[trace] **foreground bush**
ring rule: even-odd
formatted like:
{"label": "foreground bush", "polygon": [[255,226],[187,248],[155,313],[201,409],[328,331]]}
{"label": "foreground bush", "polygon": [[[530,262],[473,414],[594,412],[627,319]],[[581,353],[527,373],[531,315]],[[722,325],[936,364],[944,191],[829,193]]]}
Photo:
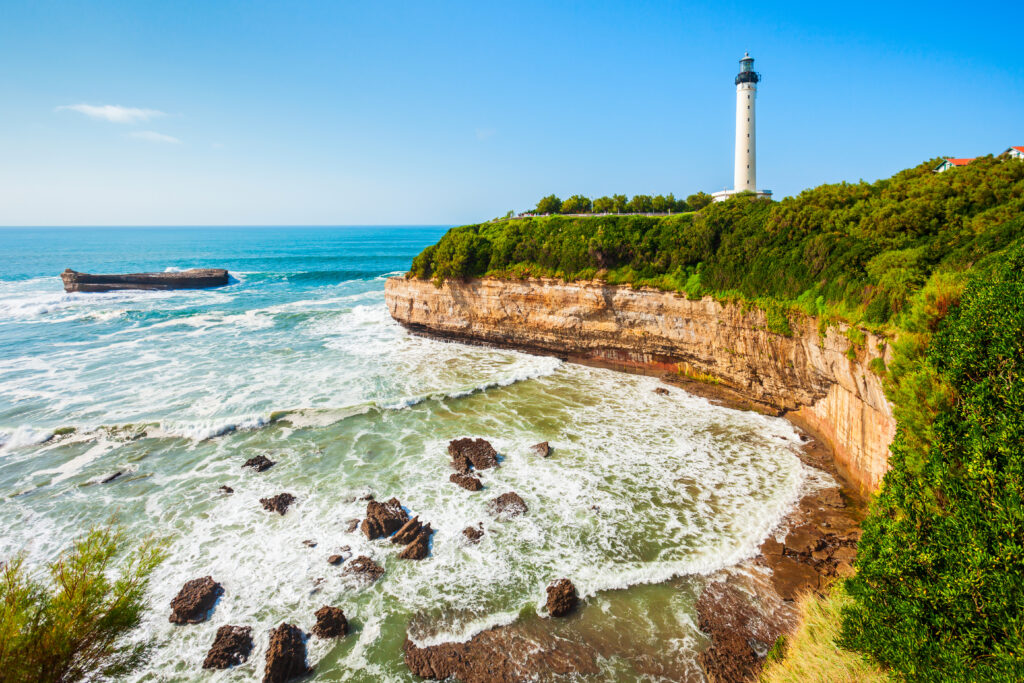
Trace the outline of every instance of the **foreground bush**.
{"label": "foreground bush", "polygon": [[161,544],[149,540],[133,553],[115,570],[115,560],[125,541],[119,532],[105,528],[92,531],[48,567],[49,581],[43,581],[33,577],[22,555],[0,566],[0,680],[10,683],[59,683],[122,675],[144,659],[147,647],[143,644],[126,644],[123,638],[140,624],[145,605],[144,598],[150,575],[165,556]]}
{"label": "foreground bush", "polygon": [[901,422],[891,450],[890,469],[866,522],[857,560],[858,573],[846,586],[856,602],[845,609],[843,644],[867,652],[911,681],[1024,681],[1024,248],[1012,251],[993,276],[979,276],[967,285],[958,307],[951,309],[919,362],[948,387],[952,400],[937,415],[926,439],[914,434],[915,425]]}

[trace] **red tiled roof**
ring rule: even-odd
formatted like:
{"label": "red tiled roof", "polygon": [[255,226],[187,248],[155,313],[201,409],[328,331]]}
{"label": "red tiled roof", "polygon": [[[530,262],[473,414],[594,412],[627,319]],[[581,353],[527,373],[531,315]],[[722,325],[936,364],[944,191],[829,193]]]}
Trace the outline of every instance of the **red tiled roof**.
{"label": "red tiled roof", "polygon": [[947,158],[947,161],[951,164],[955,166],[965,166],[975,159],[973,158]]}
{"label": "red tiled roof", "polygon": [[1020,152],[1024,153],[1024,146],[1012,146],[1012,149],[1014,149]]}

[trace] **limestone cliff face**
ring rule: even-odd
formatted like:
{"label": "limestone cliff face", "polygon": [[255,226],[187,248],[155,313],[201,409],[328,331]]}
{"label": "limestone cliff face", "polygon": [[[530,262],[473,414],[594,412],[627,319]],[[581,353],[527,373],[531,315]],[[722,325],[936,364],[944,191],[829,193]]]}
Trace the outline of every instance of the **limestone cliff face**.
{"label": "limestone cliff face", "polygon": [[841,329],[830,328],[822,338],[814,318],[792,323],[792,337],[768,331],[763,311],[718,302],[709,297],[694,302],[674,293],[589,282],[567,283],[549,279],[511,280],[488,279],[446,283],[439,288],[427,281],[397,277],[386,282],[386,301],[392,316],[411,330],[451,339],[488,343],[553,354],[571,359],[602,362],[643,371],[711,375],[749,399],[782,410],[831,441],[839,470],[862,491],[876,490],[887,467],[888,448],[896,427],[879,379],[866,367],[870,358],[887,356],[886,340],[869,335],[856,360],[846,357],[851,344]]}

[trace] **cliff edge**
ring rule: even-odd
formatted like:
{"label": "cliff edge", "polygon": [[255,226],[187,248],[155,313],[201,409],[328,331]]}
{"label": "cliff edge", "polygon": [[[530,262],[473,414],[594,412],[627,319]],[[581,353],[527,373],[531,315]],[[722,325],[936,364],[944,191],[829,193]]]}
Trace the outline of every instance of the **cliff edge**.
{"label": "cliff edge", "polygon": [[831,442],[838,471],[863,494],[877,489],[886,470],[889,445],[895,433],[895,422],[879,378],[867,368],[871,358],[888,358],[887,340],[869,334],[855,348],[842,327],[831,327],[819,335],[817,319],[790,320],[791,336],[770,331],[764,311],[735,304],[723,304],[710,297],[692,301],[678,293],[593,282],[567,282],[551,279],[446,281],[440,288],[426,280],[394,276],[386,282],[386,302],[392,316],[411,331],[454,340],[497,345],[556,355],[570,360],[600,363],[651,374],[675,373],[717,381],[750,400],[781,412]]}

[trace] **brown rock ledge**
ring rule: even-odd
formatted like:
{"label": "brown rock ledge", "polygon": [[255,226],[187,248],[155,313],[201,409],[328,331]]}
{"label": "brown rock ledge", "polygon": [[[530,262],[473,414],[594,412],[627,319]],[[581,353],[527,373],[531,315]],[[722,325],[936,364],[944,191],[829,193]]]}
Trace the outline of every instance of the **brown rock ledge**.
{"label": "brown rock ledge", "polygon": [[227,285],[229,281],[228,271],[224,269],[194,269],[176,272],[116,274],[97,274],[81,273],[68,268],[60,274],[66,292],[102,292],[131,289],[154,290],[188,289],[207,288]]}

